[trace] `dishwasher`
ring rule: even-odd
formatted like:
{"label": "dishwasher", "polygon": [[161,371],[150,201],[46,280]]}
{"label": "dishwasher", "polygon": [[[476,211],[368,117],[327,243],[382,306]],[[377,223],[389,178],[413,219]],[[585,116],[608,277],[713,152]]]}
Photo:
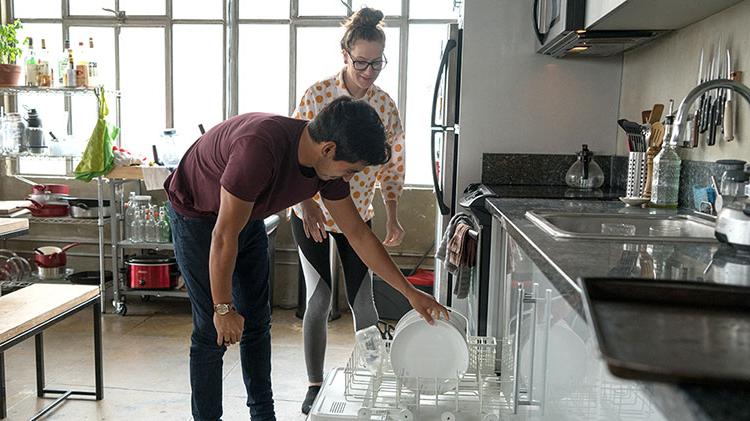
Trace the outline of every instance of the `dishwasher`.
{"label": "dishwasher", "polygon": [[[374,373],[365,367],[359,348],[355,346],[346,366],[333,369],[328,374],[308,416],[311,421],[387,420],[404,421],[420,420],[429,421],[500,421],[500,413],[508,409],[507,401],[502,397],[500,377],[495,373],[495,356],[497,345],[496,338],[468,336],[469,366],[466,372],[453,378],[432,378],[426,379],[401,376],[394,372],[390,360],[391,341],[385,341],[385,355],[379,368]],[[439,394],[436,386],[432,389],[418,386],[421,384],[430,385],[449,384],[448,391]]]}

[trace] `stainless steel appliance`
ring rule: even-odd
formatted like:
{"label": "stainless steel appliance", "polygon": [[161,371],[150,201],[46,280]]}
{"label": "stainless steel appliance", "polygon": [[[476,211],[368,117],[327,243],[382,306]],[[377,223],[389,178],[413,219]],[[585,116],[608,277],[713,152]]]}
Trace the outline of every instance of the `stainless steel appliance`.
{"label": "stainless steel appliance", "polygon": [[736,248],[742,250],[750,251],[750,199],[746,199],[742,201],[736,201],[726,206],[719,212],[716,223],[715,234],[716,238],[722,242],[727,243]]}
{"label": "stainless steel appliance", "polygon": [[[431,165],[434,188],[437,203],[436,238],[439,242],[450,219],[456,212],[457,188],[456,170],[458,161],[459,124],[460,72],[461,64],[462,30],[459,24],[450,24],[448,27],[447,40],[443,50],[435,84],[431,114]],[[435,296],[441,303],[453,306],[465,314],[466,309],[454,302],[450,294],[452,280],[448,274],[443,271],[441,261],[435,260]]]}
{"label": "stainless steel appliance", "polygon": [[471,279],[472,285],[465,303],[466,308],[465,313],[469,321],[469,335],[502,338],[502,328],[505,317],[502,313],[505,290],[502,284],[504,277],[498,274],[504,270],[498,261],[492,266],[493,255],[498,260],[505,255],[505,245],[501,242],[503,228],[498,225],[497,218],[493,226],[493,216],[487,208],[487,200],[498,197],[509,198],[543,198],[556,199],[573,198],[577,200],[615,200],[624,193],[621,189],[611,188],[588,190],[571,189],[566,186],[473,184],[466,189],[459,202],[464,211],[472,215],[478,228],[477,263]]}
{"label": "stainless steel appliance", "polygon": [[557,57],[573,55],[608,56],[620,53],[650,40],[664,32],[650,29],[600,30],[586,30],[586,0],[533,0],[533,27],[539,42],[536,52]]}

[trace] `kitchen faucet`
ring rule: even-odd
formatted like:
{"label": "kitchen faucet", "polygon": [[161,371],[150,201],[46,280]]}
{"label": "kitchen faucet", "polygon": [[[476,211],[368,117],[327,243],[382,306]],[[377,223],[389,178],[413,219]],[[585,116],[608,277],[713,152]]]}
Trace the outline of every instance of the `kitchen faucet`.
{"label": "kitchen faucet", "polygon": [[690,106],[704,93],[713,89],[729,89],[738,93],[750,104],[750,88],[743,84],[727,79],[715,79],[700,84],[691,90],[686,96],[680,104],[677,113],[675,121],[672,128],[672,135],[669,143],[678,145],[683,135],[682,132],[686,122]]}

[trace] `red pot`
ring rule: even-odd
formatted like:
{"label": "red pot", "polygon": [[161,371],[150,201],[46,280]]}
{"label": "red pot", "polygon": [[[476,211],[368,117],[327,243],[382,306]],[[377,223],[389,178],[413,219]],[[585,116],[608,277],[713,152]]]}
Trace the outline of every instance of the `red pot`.
{"label": "red pot", "polygon": [[67,263],[66,251],[80,244],[76,242],[67,245],[63,247],[49,246],[40,247],[35,249],[35,261],[38,266],[48,268],[64,267]]}
{"label": "red pot", "polygon": [[62,217],[68,215],[68,210],[69,206],[65,203],[61,204],[51,203],[41,204],[36,202],[32,200],[32,205],[28,207],[32,215],[36,217]]}
{"label": "red pot", "polygon": [[70,194],[70,190],[69,186],[61,184],[46,184],[44,185],[40,184],[32,186],[32,193],[36,194],[51,193],[53,194],[68,195]]}
{"label": "red pot", "polygon": [[145,255],[133,256],[126,259],[125,263],[129,268],[128,279],[130,288],[135,289],[171,289],[176,287],[179,274],[175,258],[157,254],[147,254]]}

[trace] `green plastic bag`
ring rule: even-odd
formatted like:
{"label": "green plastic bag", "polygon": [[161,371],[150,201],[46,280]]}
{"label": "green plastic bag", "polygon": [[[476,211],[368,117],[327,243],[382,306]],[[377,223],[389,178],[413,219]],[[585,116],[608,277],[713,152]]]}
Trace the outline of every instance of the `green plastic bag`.
{"label": "green plastic bag", "polygon": [[89,139],[85,150],[81,160],[74,171],[76,180],[90,181],[94,178],[107,174],[114,168],[114,155],[112,149],[114,143],[119,133],[119,128],[109,123],[105,119],[109,111],[106,102],[103,88],[96,92],[99,102],[98,119],[95,127]]}

